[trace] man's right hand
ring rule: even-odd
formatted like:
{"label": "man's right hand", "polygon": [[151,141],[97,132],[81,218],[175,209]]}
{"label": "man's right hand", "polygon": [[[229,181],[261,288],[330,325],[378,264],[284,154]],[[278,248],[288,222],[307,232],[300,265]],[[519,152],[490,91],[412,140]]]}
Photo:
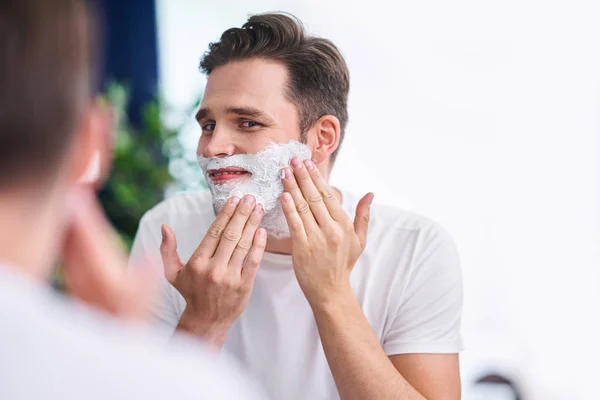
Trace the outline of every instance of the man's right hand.
{"label": "man's right hand", "polygon": [[254,196],[247,195],[241,200],[234,196],[228,201],[187,263],[183,264],[178,255],[175,235],[168,225],[162,225],[161,254],[166,278],[183,296],[187,304],[177,328],[203,338],[218,348],[222,347],[229,329],[245,308],[249,300],[257,270],[261,262],[267,239],[266,230],[259,228],[263,213],[261,204],[255,205]]}

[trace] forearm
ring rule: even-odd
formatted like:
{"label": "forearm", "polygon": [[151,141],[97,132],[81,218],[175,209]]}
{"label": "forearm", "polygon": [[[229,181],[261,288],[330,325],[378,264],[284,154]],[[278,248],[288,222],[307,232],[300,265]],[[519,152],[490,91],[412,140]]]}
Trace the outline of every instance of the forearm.
{"label": "forearm", "polygon": [[228,331],[228,327],[222,326],[218,324],[211,324],[200,321],[191,313],[185,309],[177,326],[176,330],[201,339],[209,344],[219,350],[223,347]]}
{"label": "forearm", "polygon": [[425,399],[422,395],[409,384],[396,369],[389,359],[372,330],[352,292],[349,288],[346,294],[312,306],[325,354],[341,398],[345,400],[356,399]]}

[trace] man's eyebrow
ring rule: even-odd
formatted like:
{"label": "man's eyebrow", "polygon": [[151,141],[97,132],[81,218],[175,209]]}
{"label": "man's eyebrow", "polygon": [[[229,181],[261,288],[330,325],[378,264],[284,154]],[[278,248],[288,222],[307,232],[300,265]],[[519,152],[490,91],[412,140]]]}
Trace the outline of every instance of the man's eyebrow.
{"label": "man's eyebrow", "polygon": [[[251,107],[230,107],[226,109],[227,114],[231,114],[253,118],[261,118],[269,121],[273,121],[266,113],[259,109]],[[196,114],[195,119],[199,121],[208,117],[213,113],[209,108],[200,108]]]}
{"label": "man's eyebrow", "polygon": [[254,118],[269,117],[261,110],[256,108],[250,107],[230,107],[226,110],[228,114],[233,114],[250,117]]}
{"label": "man's eyebrow", "polygon": [[200,121],[200,120],[205,118],[211,113],[210,109],[206,108],[200,108],[196,114],[195,117],[196,121]]}

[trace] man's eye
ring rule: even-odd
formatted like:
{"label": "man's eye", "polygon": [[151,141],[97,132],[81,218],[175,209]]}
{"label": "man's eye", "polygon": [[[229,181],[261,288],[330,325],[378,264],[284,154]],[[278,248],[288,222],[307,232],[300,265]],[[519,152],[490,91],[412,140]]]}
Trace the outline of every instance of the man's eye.
{"label": "man's eye", "polygon": [[214,131],[216,123],[209,123],[204,125],[203,124],[202,129],[203,133],[207,132],[211,132]]}
{"label": "man's eye", "polygon": [[241,124],[242,127],[247,128],[252,128],[260,125],[258,122],[254,121],[243,121]]}

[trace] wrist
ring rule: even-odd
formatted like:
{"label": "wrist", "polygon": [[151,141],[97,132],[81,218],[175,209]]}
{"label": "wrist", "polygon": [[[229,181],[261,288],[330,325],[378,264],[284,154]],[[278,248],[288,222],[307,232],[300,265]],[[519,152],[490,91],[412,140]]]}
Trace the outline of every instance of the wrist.
{"label": "wrist", "polygon": [[202,339],[206,342],[215,347],[221,349],[224,343],[231,324],[215,322],[208,322],[198,318],[187,306],[180,319],[177,330],[182,331]]}
{"label": "wrist", "polygon": [[315,293],[314,295],[306,296],[309,303],[314,313],[326,313],[326,314],[339,312],[343,312],[343,310],[357,302],[349,282],[347,284],[341,285],[334,288],[321,290],[320,293]]}

